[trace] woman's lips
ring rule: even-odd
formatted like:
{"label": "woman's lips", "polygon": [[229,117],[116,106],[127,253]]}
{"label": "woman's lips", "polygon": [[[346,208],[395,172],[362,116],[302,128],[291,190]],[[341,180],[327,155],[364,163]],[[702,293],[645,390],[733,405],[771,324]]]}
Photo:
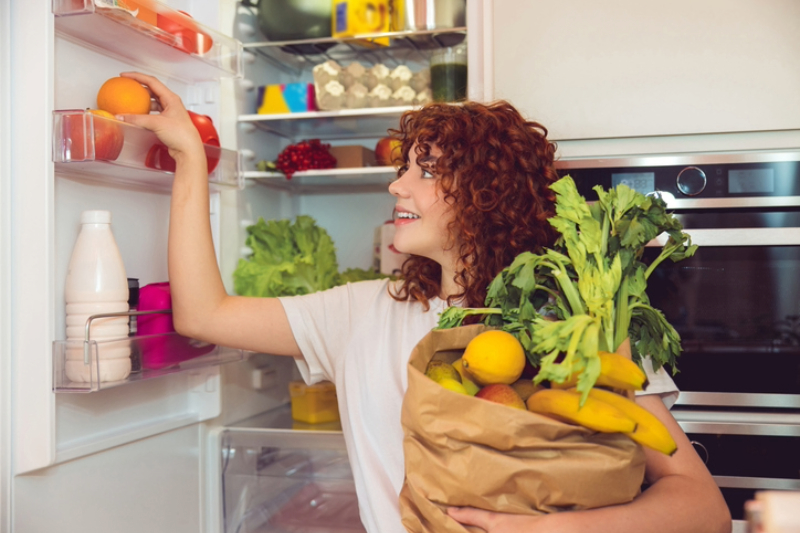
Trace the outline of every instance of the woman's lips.
{"label": "woman's lips", "polygon": [[408,224],[413,222],[420,219],[420,217],[411,212],[404,209],[399,209],[395,208],[393,214],[393,219],[395,226],[399,226]]}
{"label": "woman's lips", "polygon": [[401,226],[410,224],[417,221],[419,219],[413,219],[399,218],[394,220],[395,227],[396,226]]}

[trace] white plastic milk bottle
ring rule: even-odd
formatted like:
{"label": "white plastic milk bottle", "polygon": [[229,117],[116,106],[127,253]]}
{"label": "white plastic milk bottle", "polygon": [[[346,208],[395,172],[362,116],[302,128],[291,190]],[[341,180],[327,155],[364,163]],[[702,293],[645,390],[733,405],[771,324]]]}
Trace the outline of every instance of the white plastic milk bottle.
{"label": "white plastic milk bottle", "polygon": [[[65,288],[66,314],[66,337],[68,341],[84,341],[87,319],[93,315],[128,311],[128,282],[123,262],[111,229],[111,215],[110,211],[92,210],[81,213],[81,228],[69,262]],[[67,378],[74,382],[109,381],[118,381],[126,378],[131,372],[130,343],[128,337],[128,316],[93,319],[90,326],[90,340],[97,341],[99,364],[91,351],[92,365],[84,365],[83,342],[68,342],[65,369]]]}

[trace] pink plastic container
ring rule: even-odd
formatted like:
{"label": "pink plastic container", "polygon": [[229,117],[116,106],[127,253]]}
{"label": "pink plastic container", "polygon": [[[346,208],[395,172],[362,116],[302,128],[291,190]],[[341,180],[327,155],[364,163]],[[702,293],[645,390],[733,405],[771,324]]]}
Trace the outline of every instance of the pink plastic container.
{"label": "pink plastic container", "polygon": [[[137,337],[146,337],[156,335],[161,336],[138,339],[141,350],[142,369],[160,369],[175,365],[187,360],[201,356],[214,350],[216,346],[211,344],[178,335],[163,335],[175,332],[171,314],[139,315],[137,322]],[[138,311],[162,310],[171,309],[171,298],[169,282],[162,282],[146,285],[140,289]]]}

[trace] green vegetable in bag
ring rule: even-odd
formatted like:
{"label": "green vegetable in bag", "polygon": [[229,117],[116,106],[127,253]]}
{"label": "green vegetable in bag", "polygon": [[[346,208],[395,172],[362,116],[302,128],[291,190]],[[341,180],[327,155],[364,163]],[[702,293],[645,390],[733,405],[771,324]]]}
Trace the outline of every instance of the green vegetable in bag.
{"label": "green vegetable in bag", "polygon": [[[667,258],[678,261],[691,256],[697,249],[676,218],[667,211],[663,199],[645,196],[622,184],[607,191],[598,186],[594,188],[600,199],[590,205],[579,193],[571,176],[566,176],[550,186],[556,193],[556,215],[548,219],[561,235],[553,247],[538,254],[527,252],[521,254],[493,280],[487,291],[486,308],[478,309],[449,308],[441,314],[438,329],[457,327],[467,315],[484,315],[483,323],[513,333],[520,341],[531,364],[539,369],[535,382],[546,380],[562,383],[576,372],[580,373],[577,387],[585,399],[600,373],[598,350],[613,352],[629,336],[633,360],[641,364],[641,354],[651,355],[654,371],[668,363],[676,373],[675,361],[681,350],[679,336],[660,311],[651,307],[645,291],[648,278],[655,268]],[[645,245],[663,232],[670,236],[658,257],[647,266],[642,260]]]}

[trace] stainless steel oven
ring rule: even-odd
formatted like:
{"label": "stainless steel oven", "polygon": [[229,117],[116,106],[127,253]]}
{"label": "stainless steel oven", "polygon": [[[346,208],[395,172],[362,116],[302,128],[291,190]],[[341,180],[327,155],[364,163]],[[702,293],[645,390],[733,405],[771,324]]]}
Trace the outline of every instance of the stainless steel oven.
{"label": "stainless steel oven", "polygon": [[[600,185],[606,188],[624,183],[646,194],[661,194],[699,248],[695,256],[677,263],[662,263],[649,279],[647,292],[654,307],[659,308],[681,336],[683,349],[674,378],[682,392],[673,413],[698,444],[701,455],[708,454],[708,465],[727,497],[733,516],[742,516],[741,499],[759,488],[800,489],[800,467],[790,450],[800,450],[800,151],[711,153],[573,160],[559,162],[559,173],[571,175],[587,200],[597,199],[591,187]],[[658,238],[645,256],[657,254]],[[775,465],[792,465],[776,475]],[[758,448],[764,457],[756,461],[752,452]]]}
{"label": "stainless steel oven", "polygon": [[746,501],[754,499],[756,492],[760,490],[781,490],[800,491],[800,415],[787,413],[702,411],[681,409],[673,412],[719,486],[735,521],[741,521],[745,519],[744,506]]}

